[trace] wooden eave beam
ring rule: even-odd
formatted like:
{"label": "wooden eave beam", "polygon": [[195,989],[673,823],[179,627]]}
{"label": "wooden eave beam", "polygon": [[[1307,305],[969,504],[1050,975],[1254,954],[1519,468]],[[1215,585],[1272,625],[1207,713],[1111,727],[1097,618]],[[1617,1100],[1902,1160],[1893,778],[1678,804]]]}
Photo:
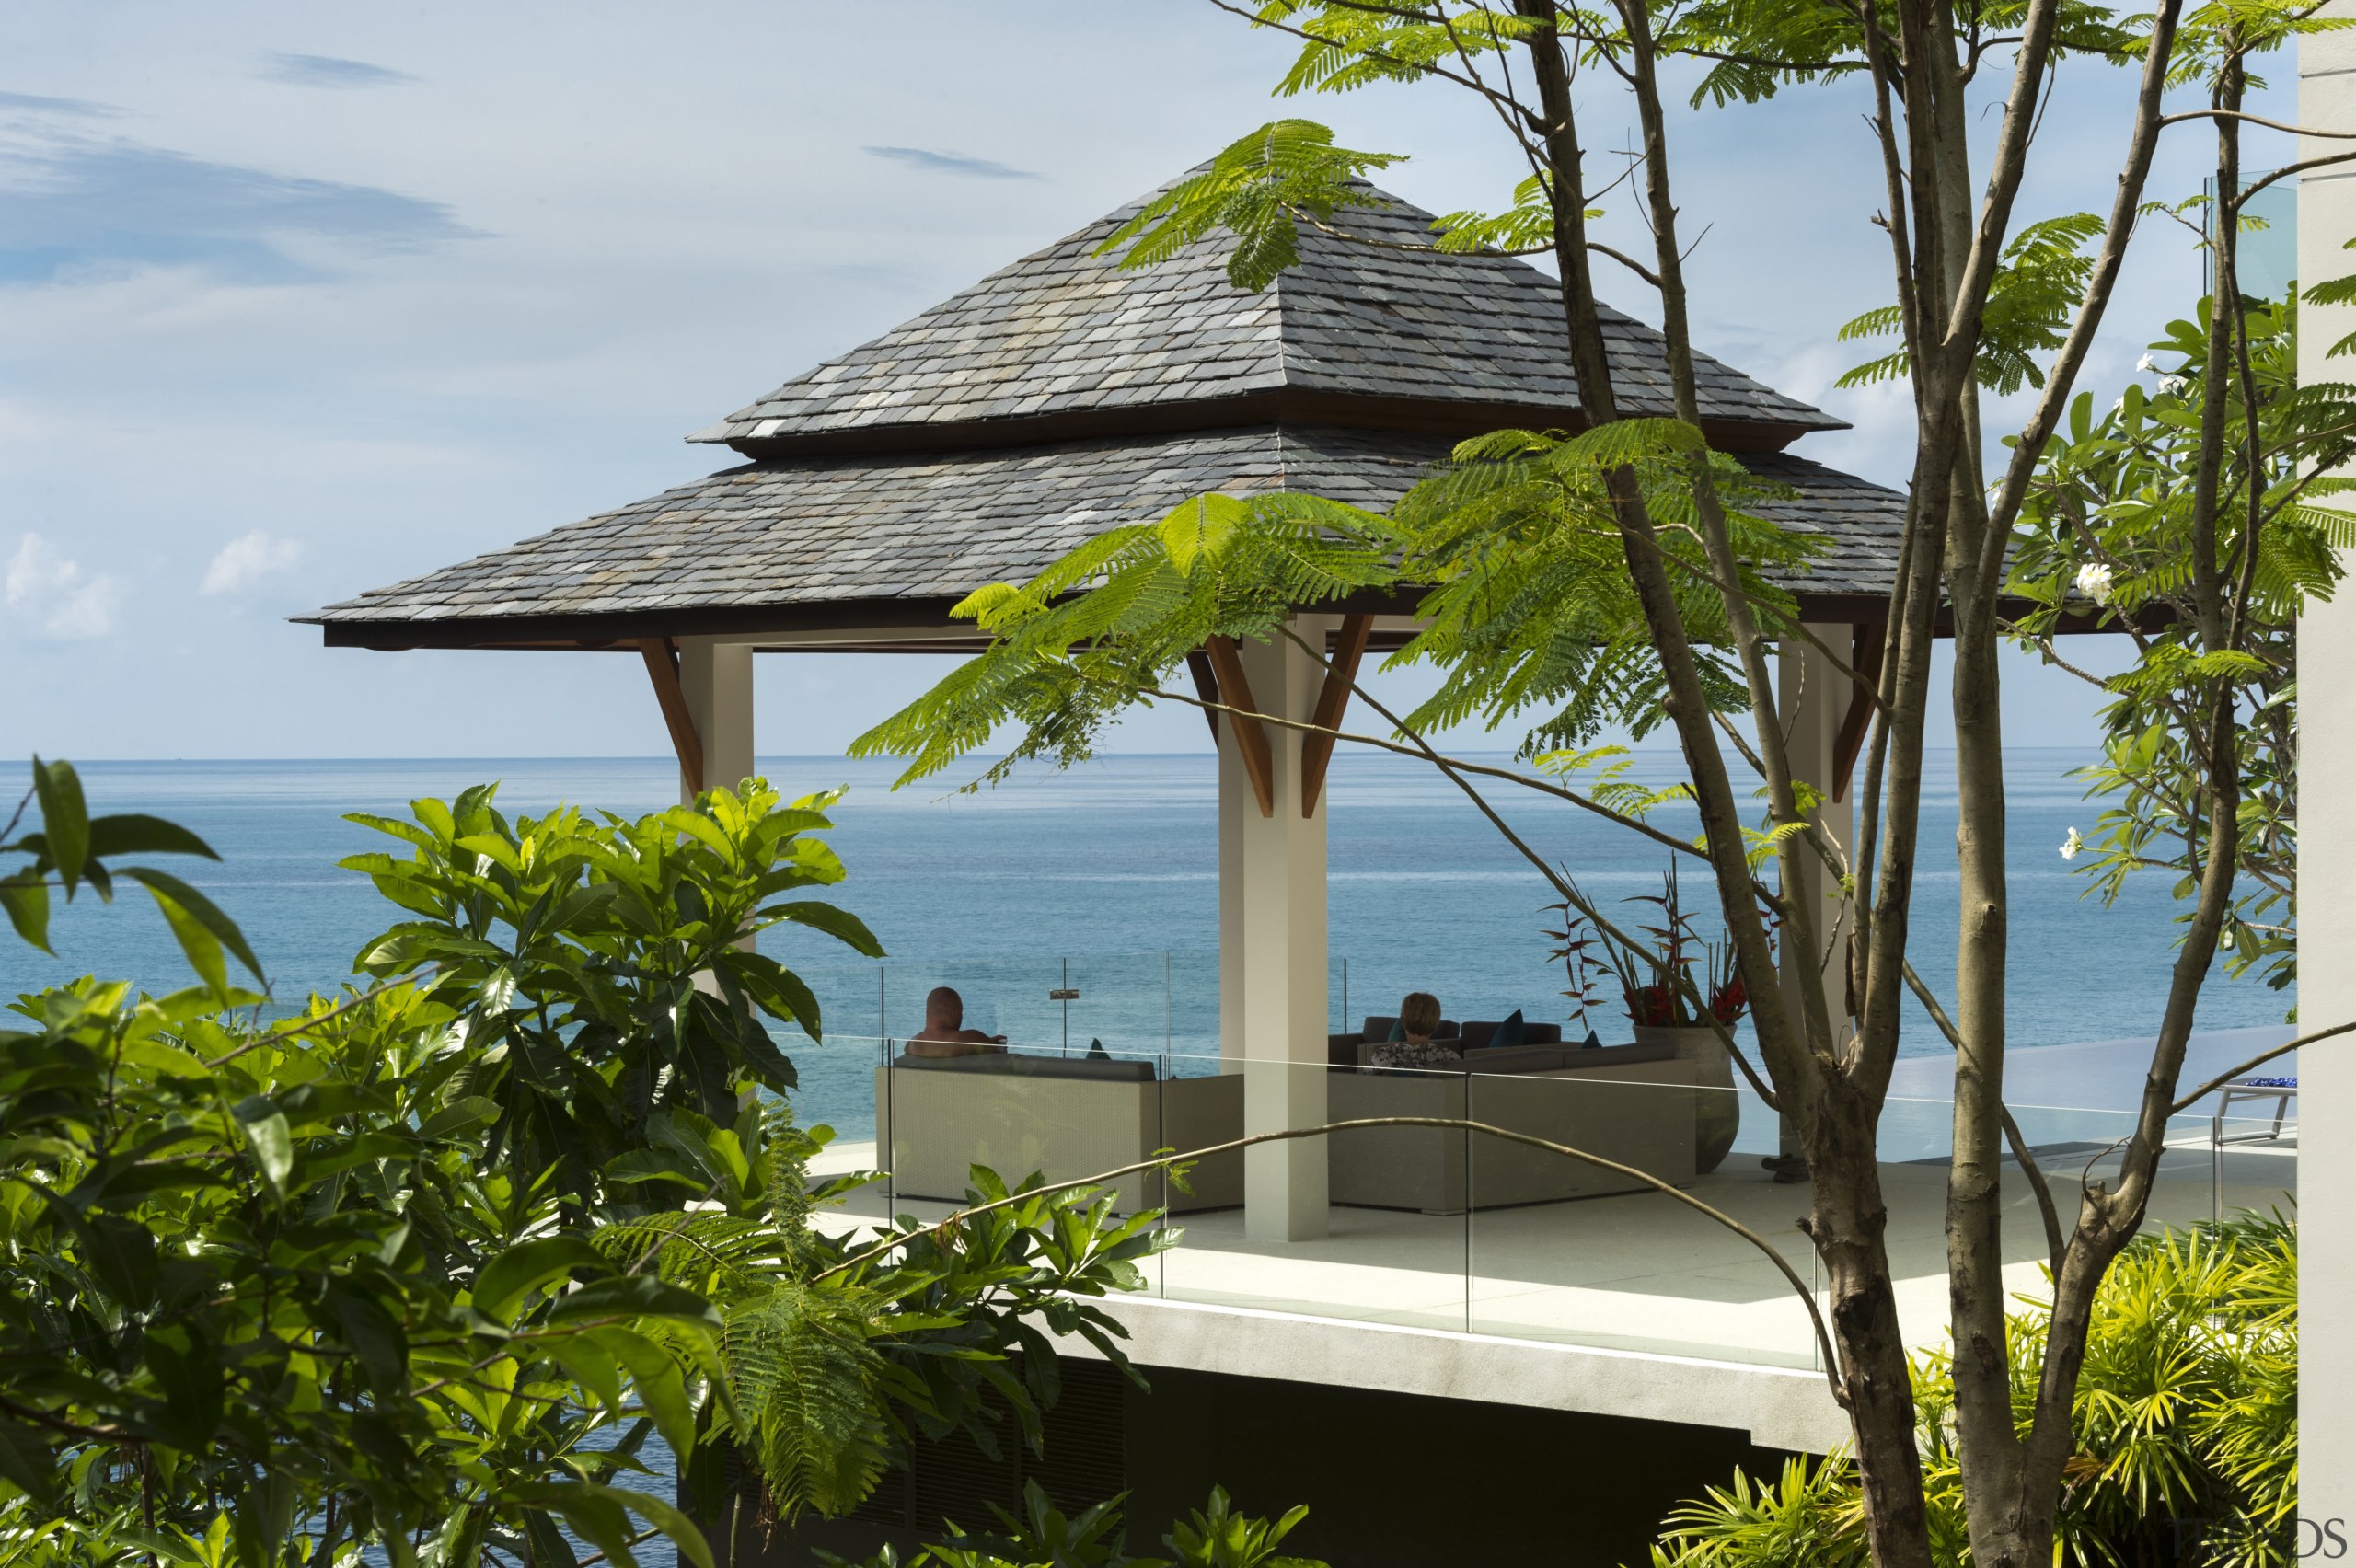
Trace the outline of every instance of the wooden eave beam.
{"label": "wooden eave beam", "polygon": [[1373,617],[1362,614],[1345,615],[1330,656],[1328,669],[1313,711],[1312,721],[1317,729],[1303,737],[1301,815],[1305,818],[1313,816],[1336,741],[1331,732],[1338,729],[1372,630]]}
{"label": "wooden eave beam", "polygon": [[1224,635],[1207,639],[1205,649],[1223,705],[1233,710],[1230,714],[1238,748],[1263,818],[1272,818],[1276,812],[1271,746],[1242,667],[1235,640]]}
{"label": "wooden eave beam", "polygon": [[[1206,703],[1216,704],[1219,702],[1219,689],[1209,656],[1205,651],[1198,649],[1187,654],[1187,664],[1198,697]],[[1216,746],[1219,732],[1218,714],[1215,708],[1206,708],[1203,711]]]}
{"label": "wooden eave beam", "polygon": [[637,639],[690,797],[704,792],[704,752],[681,683],[676,641],[667,636]]}
{"label": "wooden eave beam", "polygon": [[1875,694],[1882,665],[1885,628],[1880,623],[1854,625],[1851,664],[1865,684],[1853,683],[1850,702],[1835,738],[1831,801],[1847,800],[1855,767],[1875,712]]}

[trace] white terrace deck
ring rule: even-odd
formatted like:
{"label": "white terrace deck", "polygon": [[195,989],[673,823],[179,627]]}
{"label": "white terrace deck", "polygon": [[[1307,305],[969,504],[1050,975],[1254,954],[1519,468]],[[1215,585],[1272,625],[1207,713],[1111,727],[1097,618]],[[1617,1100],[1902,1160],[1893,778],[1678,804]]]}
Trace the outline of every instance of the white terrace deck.
{"label": "white terrace deck", "polygon": [[[1413,1389],[1750,1428],[1758,1441],[1813,1448],[1840,1439],[1840,1421],[1823,1392],[1806,1311],[1781,1274],[1744,1239],[1660,1194],[1624,1194],[1445,1216],[1333,1205],[1326,1237],[1304,1242],[1250,1239],[1241,1209],[1181,1216],[1184,1239],[1152,1271],[1149,1300],[1126,1302],[1120,1314],[1140,1336],[1139,1360],[1322,1381],[1375,1381]],[[2172,1142],[2148,1225],[2181,1229],[2219,1211],[2286,1209],[2296,1182],[2296,1127],[2279,1139],[2211,1148],[2208,1122],[2184,1121]],[[1946,1339],[1943,1161],[1885,1164],[1889,1244],[1908,1343],[1928,1350]],[[1816,1279],[1813,1255],[1793,1223],[1806,1209],[1806,1187],[1776,1184],[1740,1151],[1687,1190],[1776,1244],[1804,1279]],[[2026,1181],[2007,1179],[2006,1278],[2024,1296],[2038,1291],[2043,1234]],[[2039,1152],[2067,1215],[2077,1178],[2108,1137],[2047,1144]],[[872,1159],[872,1144],[830,1149],[828,1165],[849,1170]],[[926,1218],[947,1212],[945,1205],[910,1201],[898,1206]],[[852,1205],[870,1215],[882,1212],[880,1187]],[[1615,1391],[1634,1371],[1642,1396]],[[1347,1332],[1352,1327],[1392,1331],[1379,1339]],[[1669,1362],[1705,1377],[1675,1376]],[[1183,1320],[1155,1309],[1184,1306]]]}

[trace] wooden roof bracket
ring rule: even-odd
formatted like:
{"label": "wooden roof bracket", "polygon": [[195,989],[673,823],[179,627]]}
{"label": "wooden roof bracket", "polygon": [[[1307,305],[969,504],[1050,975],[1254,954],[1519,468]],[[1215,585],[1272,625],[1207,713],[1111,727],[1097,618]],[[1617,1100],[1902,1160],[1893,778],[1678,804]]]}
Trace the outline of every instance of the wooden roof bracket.
{"label": "wooden roof bracket", "polygon": [[[1204,650],[1198,649],[1187,653],[1187,663],[1197,695],[1205,703],[1217,704],[1220,701],[1218,685],[1208,655]],[[1206,708],[1203,711],[1216,746],[1219,730],[1217,708]]]}
{"label": "wooden roof bracket", "polygon": [[[1331,652],[1327,673],[1315,705],[1312,721],[1318,732],[1332,732],[1338,729],[1372,630],[1373,617],[1366,614],[1345,615]],[[1303,737],[1301,815],[1305,818],[1314,815],[1335,744],[1334,733],[1311,732]]]}
{"label": "wooden roof bracket", "polygon": [[[1853,684],[1851,700],[1834,741],[1834,776],[1831,799],[1835,802],[1847,800],[1854,773],[1875,711],[1875,690]],[[1854,625],[1851,665],[1864,681],[1878,687],[1884,649],[1885,627],[1878,623]]]}
{"label": "wooden roof bracket", "polygon": [[1236,744],[1264,819],[1276,815],[1271,746],[1242,668],[1235,639],[1216,635],[1207,640],[1205,651],[1224,705],[1230,709]]}
{"label": "wooden roof bracket", "polygon": [[676,642],[670,637],[648,637],[635,640],[645,663],[690,797],[700,795],[705,790],[703,748],[681,685]]}

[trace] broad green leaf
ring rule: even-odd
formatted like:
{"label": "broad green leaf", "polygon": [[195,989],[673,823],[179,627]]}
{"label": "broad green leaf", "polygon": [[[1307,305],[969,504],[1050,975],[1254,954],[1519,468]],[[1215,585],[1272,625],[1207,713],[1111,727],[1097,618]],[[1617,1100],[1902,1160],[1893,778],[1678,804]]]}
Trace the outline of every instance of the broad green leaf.
{"label": "broad green leaf", "polygon": [[42,830],[48,858],[65,887],[69,902],[83,875],[89,844],[89,826],[83,791],[76,772],[66,760],[43,764],[36,755],[32,766],[35,791],[42,815]]}
{"label": "broad green leaf", "polygon": [[28,873],[21,878],[0,879],[0,909],[5,909],[12,926],[20,939],[44,951],[53,951],[47,938],[50,904],[47,888],[42,882]]}
{"label": "broad green leaf", "polygon": [[220,857],[198,836],[167,819],[140,813],[119,813],[95,818],[89,824],[88,855],[98,859],[133,854],[185,854],[218,860]]}
{"label": "broad green leaf", "polygon": [[257,980],[267,985],[267,978],[259,961],[237,927],[204,895],[176,877],[145,867],[124,867],[120,873],[147,887],[161,904],[168,900],[237,958]]}
{"label": "broad green leaf", "polygon": [[288,1120],[271,1101],[259,1096],[242,1101],[234,1111],[257,1165],[275,1193],[283,1197],[293,1165],[293,1141]]}
{"label": "broad green leaf", "polygon": [[472,1300],[477,1310],[496,1321],[505,1322],[522,1297],[580,1267],[609,1268],[608,1261],[586,1241],[569,1236],[551,1236],[516,1243],[482,1266],[476,1278]]}

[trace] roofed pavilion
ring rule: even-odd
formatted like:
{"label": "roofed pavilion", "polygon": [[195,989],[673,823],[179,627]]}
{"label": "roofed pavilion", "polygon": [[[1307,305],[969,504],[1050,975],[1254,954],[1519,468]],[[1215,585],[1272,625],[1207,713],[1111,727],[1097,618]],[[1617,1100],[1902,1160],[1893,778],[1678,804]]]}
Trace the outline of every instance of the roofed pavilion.
{"label": "roofed pavilion", "polygon": [[[806,372],[688,439],[730,447],[745,461],[707,478],[314,613],[329,647],[633,650],[644,658],[690,791],[752,772],[754,652],[976,651],[986,640],[948,610],[979,585],[1030,577],[1110,526],[1155,520],[1194,493],[1306,491],[1380,511],[1463,437],[1504,427],[1576,429],[1585,424],[1556,280],[1511,257],[1430,251],[1431,215],[1371,188],[1330,232],[1303,231],[1300,263],[1256,294],[1228,282],[1224,244],[1207,238],[1161,265],[1126,271],[1097,248],[1142,206],[1137,202],[1020,260],[872,341]],[[1290,730],[1219,723],[1222,1054],[1317,1070],[1247,1072],[1246,1125],[1255,1131],[1322,1120],[1326,1005],[1324,749]],[[1904,507],[1902,496],[1788,452],[1799,437],[1843,423],[1715,359],[1695,356],[1706,438],[1791,494],[1760,510],[1790,528],[1826,535],[1829,546],[1790,586],[1820,637],[1877,653]],[[1358,654],[1412,634],[1412,595],[1379,595],[1304,612],[1296,625],[1334,652],[1343,678],[1287,643],[1218,649],[1196,675],[1227,701],[1261,713],[1333,725]],[[1848,775],[1865,717],[1819,654],[1788,648],[1781,678],[1796,760],[1831,797],[1827,822],[1846,837]],[[1246,1205],[1254,1235],[1307,1239],[1324,1227],[1324,1164],[1303,1142],[1250,1149]],[[1620,402],[1633,413],[1671,413],[1664,339],[1635,318],[1607,310],[1603,321]]]}

